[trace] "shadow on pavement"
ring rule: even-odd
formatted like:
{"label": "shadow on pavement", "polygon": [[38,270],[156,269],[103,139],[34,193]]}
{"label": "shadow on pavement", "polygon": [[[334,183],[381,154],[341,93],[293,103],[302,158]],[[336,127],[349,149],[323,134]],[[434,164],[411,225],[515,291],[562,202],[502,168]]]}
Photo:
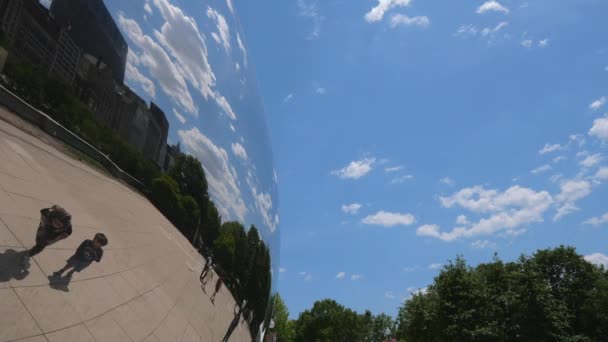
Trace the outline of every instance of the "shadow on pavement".
{"label": "shadow on pavement", "polygon": [[21,265],[20,259],[22,254],[12,249],[7,249],[5,252],[0,254],[0,282],[7,282],[12,279],[21,280],[30,275],[28,271],[23,269]]}
{"label": "shadow on pavement", "polygon": [[59,291],[68,292],[69,292],[69,290],[68,286],[71,280],[71,277],[65,276],[54,278],[51,276],[49,276],[49,286],[54,289]]}

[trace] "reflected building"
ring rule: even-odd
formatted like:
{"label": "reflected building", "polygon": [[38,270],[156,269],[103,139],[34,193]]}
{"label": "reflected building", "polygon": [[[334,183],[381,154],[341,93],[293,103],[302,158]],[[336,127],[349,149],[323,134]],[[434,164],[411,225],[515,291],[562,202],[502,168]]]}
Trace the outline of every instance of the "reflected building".
{"label": "reflected building", "polygon": [[81,53],[79,45],[73,40],[68,28],[64,27],[50,16],[48,10],[36,0],[3,0],[0,4],[0,27],[13,53],[28,63],[60,79],[69,84],[73,82]]}
{"label": "reflected building", "polygon": [[126,42],[108,10],[102,0],[53,0],[50,7],[50,12],[59,25],[69,29],[71,37],[84,52],[97,58],[103,63],[109,67],[115,80],[122,83],[124,79],[126,61],[128,50],[128,46]]}

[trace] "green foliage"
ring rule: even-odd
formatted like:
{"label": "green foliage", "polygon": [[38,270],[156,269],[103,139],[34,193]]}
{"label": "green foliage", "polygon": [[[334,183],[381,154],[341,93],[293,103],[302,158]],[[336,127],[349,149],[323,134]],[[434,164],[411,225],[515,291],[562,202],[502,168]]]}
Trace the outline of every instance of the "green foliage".
{"label": "green foliage", "polygon": [[168,173],[178,184],[182,193],[193,197],[200,207],[202,212],[205,212],[208,199],[208,186],[204,170],[199,160],[189,155],[180,155],[175,160],[174,165],[169,169]]}
{"label": "green foliage", "polygon": [[180,197],[180,206],[184,209],[183,215],[180,223],[182,232],[189,240],[193,239],[200,221],[201,216],[199,207],[197,203],[192,196],[187,195]]}
{"label": "green foliage", "polygon": [[151,190],[151,197],[152,201],[155,205],[167,218],[173,222],[178,222],[185,211],[181,205],[179,188],[175,180],[167,175],[161,175],[161,176],[153,180]]}
{"label": "green foliage", "polygon": [[287,307],[279,294],[278,293],[273,296],[273,318],[275,325],[274,330],[277,334],[277,342],[291,342],[295,340],[295,335],[294,322],[289,320],[289,312]]}
{"label": "green foliage", "polygon": [[204,243],[208,245],[212,245],[214,241],[218,238],[220,234],[221,218],[218,211],[216,206],[212,201],[208,201],[207,206],[206,219],[204,223],[201,227],[201,234]]}
{"label": "green foliage", "polygon": [[608,328],[608,277],[605,271],[587,262],[573,248],[563,247],[541,250],[531,257],[522,256],[516,262],[504,263],[496,257],[491,263],[481,264],[474,268],[467,266],[464,259],[460,258],[446,266],[436,278],[425,294],[415,295],[400,308],[398,318],[398,337],[410,341],[569,341],[596,341],[605,338]]}
{"label": "green foliage", "polygon": [[354,311],[345,307],[330,299],[325,299],[314,303],[311,310],[307,310],[301,313],[295,323],[296,336],[295,341],[301,342],[316,341],[342,341],[346,342],[355,341],[370,341],[374,334],[373,329],[374,323],[374,319],[370,312],[360,316]]}

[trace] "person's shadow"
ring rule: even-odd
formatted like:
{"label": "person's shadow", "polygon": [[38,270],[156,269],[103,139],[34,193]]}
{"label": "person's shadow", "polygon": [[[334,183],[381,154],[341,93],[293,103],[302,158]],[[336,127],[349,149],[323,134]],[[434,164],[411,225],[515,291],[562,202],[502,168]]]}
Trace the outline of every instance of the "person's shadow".
{"label": "person's shadow", "polygon": [[62,276],[55,278],[54,278],[50,276],[48,277],[49,281],[49,286],[54,289],[57,290],[65,292],[69,292],[69,290],[68,286],[71,280],[71,278],[67,276]]}
{"label": "person's shadow", "polygon": [[21,280],[29,275],[29,271],[23,269],[22,265],[21,267],[22,252],[18,252],[12,249],[7,249],[4,253],[0,253],[0,282],[7,282],[12,279]]}

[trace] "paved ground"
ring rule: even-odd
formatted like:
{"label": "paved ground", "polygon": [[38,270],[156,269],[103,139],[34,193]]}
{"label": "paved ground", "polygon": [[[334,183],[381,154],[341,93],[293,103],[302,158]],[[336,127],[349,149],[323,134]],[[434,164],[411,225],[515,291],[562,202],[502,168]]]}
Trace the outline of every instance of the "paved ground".
{"label": "paved ground", "polygon": [[[214,284],[208,283],[205,294],[199,281],[203,260],[177,230],[142,196],[100,172],[69,157],[54,147],[0,120],[0,341],[54,342],[85,341],[107,342],[137,341],[221,341],[234,319],[234,299],[223,286],[213,304],[210,299]],[[73,234],[67,239],[49,247],[33,259],[29,275],[20,275],[15,266],[16,253],[32,246],[40,215],[38,210],[58,203],[73,214]],[[83,240],[91,237],[97,232],[104,232],[110,241],[102,260],[74,276],[66,289],[50,287],[47,275],[61,268]],[[231,335],[230,341],[251,341],[247,326],[242,320]],[[8,115],[0,108],[0,117]]]}

